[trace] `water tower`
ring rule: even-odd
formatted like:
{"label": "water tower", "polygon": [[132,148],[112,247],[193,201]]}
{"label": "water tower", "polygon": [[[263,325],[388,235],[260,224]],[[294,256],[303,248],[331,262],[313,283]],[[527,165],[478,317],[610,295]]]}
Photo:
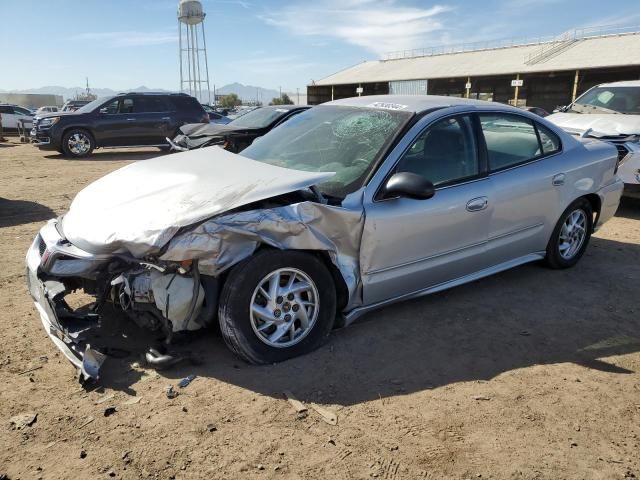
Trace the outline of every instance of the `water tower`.
{"label": "water tower", "polygon": [[206,93],[210,104],[210,94],[208,64],[207,57],[204,24],[205,15],[201,2],[197,0],[180,0],[178,4],[179,47],[180,79],[180,90],[196,97],[199,101],[203,102],[203,83],[206,88]]}

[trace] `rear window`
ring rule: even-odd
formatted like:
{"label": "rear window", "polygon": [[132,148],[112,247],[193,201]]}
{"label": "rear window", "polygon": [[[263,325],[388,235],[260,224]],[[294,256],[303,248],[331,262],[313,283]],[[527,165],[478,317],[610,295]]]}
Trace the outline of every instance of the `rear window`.
{"label": "rear window", "polygon": [[179,110],[187,110],[199,112],[205,112],[201,104],[194,97],[181,95],[176,95],[168,97],[175,107]]}

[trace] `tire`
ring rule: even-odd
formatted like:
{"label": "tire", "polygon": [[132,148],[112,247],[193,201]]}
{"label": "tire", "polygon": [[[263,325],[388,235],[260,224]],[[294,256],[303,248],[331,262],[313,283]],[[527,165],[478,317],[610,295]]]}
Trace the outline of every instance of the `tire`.
{"label": "tire", "polygon": [[[593,210],[590,202],[584,198],[580,198],[575,201],[564,211],[555,227],[547,247],[545,261],[550,268],[557,269],[562,269],[574,266],[580,259],[586,250],[593,230]],[[581,225],[581,228],[570,228],[571,224]]]}
{"label": "tire", "polygon": [[[328,337],[333,327],[336,313],[336,291],[332,276],[323,263],[316,257],[303,252],[271,250],[264,250],[237,265],[231,270],[223,287],[219,302],[218,317],[223,338],[228,347],[236,354],[248,362],[255,364],[275,363],[310,352],[320,346]],[[268,280],[280,274],[281,283],[278,291],[270,301],[267,293],[274,293]],[[293,286],[303,290],[295,294],[286,294],[287,284],[293,275]],[[259,286],[265,286],[261,292]]]}
{"label": "tire", "polygon": [[73,158],[83,158],[89,156],[95,148],[95,141],[92,135],[87,130],[81,129],[71,129],[64,134],[62,140],[62,148],[65,156]]}

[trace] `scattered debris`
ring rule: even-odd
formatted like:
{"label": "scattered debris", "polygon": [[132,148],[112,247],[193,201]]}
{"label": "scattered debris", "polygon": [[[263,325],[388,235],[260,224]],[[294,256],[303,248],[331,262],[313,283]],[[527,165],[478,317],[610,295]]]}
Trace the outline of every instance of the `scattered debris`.
{"label": "scattered debris", "polygon": [[258,464],[257,467],[258,470],[265,470],[265,469],[264,465],[260,464]]}
{"label": "scattered debris", "polygon": [[571,442],[570,443],[570,447],[576,447],[578,446],[577,442],[573,441]]}
{"label": "scattered debris", "polygon": [[213,424],[208,424],[207,426],[207,430],[210,432],[214,432],[217,431],[217,427]]}
{"label": "scattered debris", "polygon": [[316,412],[320,414],[323,420],[327,423],[331,425],[337,425],[338,422],[337,415],[331,411],[315,404],[311,404],[311,406]]}
{"label": "scattered debris", "polygon": [[32,368],[18,373],[18,375],[23,375],[40,369],[44,367],[42,366],[39,366]]}
{"label": "scattered debris", "polygon": [[126,451],[122,454],[121,458],[125,463],[129,463],[131,460],[130,456],[131,452],[132,451]]}
{"label": "scattered debris", "polygon": [[101,398],[94,403],[97,405],[103,403],[113,398],[114,398],[115,395],[112,393],[107,395],[106,395]]}
{"label": "scattered debris", "polygon": [[117,411],[116,407],[107,407],[104,411],[104,416],[107,417],[113,415]]}
{"label": "scattered debris", "polygon": [[77,428],[80,429],[86,426],[94,421],[95,419],[95,418],[91,416],[89,417],[88,417],[86,421]]}
{"label": "scattered debris", "polygon": [[303,403],[296,399],[293,394],[289,391],[285,391],[283,392],[286,398],[293,407],[298,414],[300,414],[308,411],[307,407],[305,407]]}
{"label": "scattered debris", "polygon": [[87,452],[83,449],[81,449],[80,452],[80,458],[83,459],[87,457]]}
{"label": "scattered debris", "polygon": [[477,401],[490,401],[490,397],[486,396],[474,396],[473,399]]}
{"label": "scattered debris", "polygon": [[138,396],[134,397],[132,397],[132,398],[124,402],[123,401],[123,405],[131,405],[136,404],[140,402],[142,397]]}
{"label": "scattered debris", "polygon": [[196,377],[195,375],[190,375],[179,381],[178,385],[180,388],[184,388],[188,386]]}
{"label": "scattered debris", "polygon": [[26,412],[17,415],[11,418],[10,422],[12,429],[17,430],[21,430],[27,427],[32,426],[37,420],[37,413]]}
{"label": "scattered debris", "polygon": [[530,336],[531,334],[528,330],[524,330],[520,332],[520,335],[523,336]]}
{"label": "scattered debris", "polygon": [[182,406],[182,411],[186,413],[188,412],[188,408],[186,406]]}
{"label": "scattered debris", "polygon": [[167,398],[172,399],[176,398],[177,397],[179,393],[176,391],[174,389],[172,385],[169,385],[166,390],[166,394]]}

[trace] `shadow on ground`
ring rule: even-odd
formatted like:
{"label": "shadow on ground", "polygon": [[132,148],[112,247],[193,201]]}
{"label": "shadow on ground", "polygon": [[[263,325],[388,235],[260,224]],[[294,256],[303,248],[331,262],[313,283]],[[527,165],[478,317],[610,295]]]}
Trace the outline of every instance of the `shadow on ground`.
{"label": "shadow on ground", "polygon": [[[402,303],[371,313],[352,326],[333,332],[327,344],[310,354],[275,365],[265,366],[247,365],[228,351],[218,333],[197,334],[175,346],[178,351],[195,356],[199,361],[196,365],[184,364],[162,372],[171,382],[192,374],[211,378],[267,395],[281,397],[284,390],[293,391],[301,400],[344,405],[349,405],[400,394],[426,390],[464,381],[489,379],[506,372],[535,365],[570,362],[614,375],[634,373],[605,359],[609,356],[640,351],[640,324],[637,311],[619,306],[633,304],[628,299],[636,297],[640,276],[640,246],[594,238],[586,255],[575,268],[553,272],[537,264],[526,265],[467,285],[419,299]],[[101,383],[112,388],[130,390],[141,374],[129,369],[130,359],[108,360],[103,367]]]}
{"label": "shadow on ground", "polygon": [[13,226],[42,221],[50,219],[56,216],[55,212],[49,208],[41,204],[34,202],[22,200],[11,200],[0,197],[0,228]]}
{"label": "shadow on ground", "polygon": [[141,151],[137,149],[133,151],[125,149],[105,150],[98,150],[93,152],[90,156],[83,158],[76,158],[68,157],[59,153],[55,153],[53,152],[44,156],[44,158],[51,159],[56,159],[70,161],[101,161],[144,160],[171,153],[160,150],[157,148],[151,147],[147,150]]}
{"label": "shadow on ground", "polygon": [[640,220],[640,198],[622,197],[619,208],[617,212],[616,211],[616,216],[636,220]]}

